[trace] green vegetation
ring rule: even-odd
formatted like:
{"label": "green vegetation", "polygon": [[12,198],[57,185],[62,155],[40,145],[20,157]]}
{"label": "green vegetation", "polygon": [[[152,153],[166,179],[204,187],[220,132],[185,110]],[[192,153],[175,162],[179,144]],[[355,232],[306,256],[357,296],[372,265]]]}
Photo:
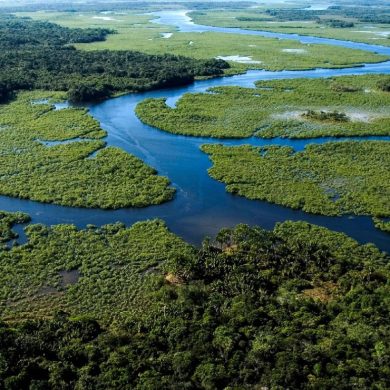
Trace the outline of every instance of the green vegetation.
{"label": "green vegetation", "polygon": [[316,111],[310,110],[302,114],[302,117],[320,121],[337,122],[348,122],[349,120],[348,116],[344,113],[341,113],[337,111],[330,112],[322,111],[318,112]]}
{"label": "green vegetation", "polygon": [[[40,274],[43,289],[47,280],[57,280],[50,286],[59,291],[48,300],[52,306],[64,296],[73,296],[73,303],[80,306],[80,314],[93,312],[98,304],[98,316],[125,314],[127,319],[105,328],[90,316],[58,314],[52,318],[0,325],[0,386],[6,389],[40,388],[153,389],[169,388],[174,389],[273,388],[313,389],[370,388],[384,389],[390,386],[389,358],[388,295],[389,259],[372,245],[361,246],[347,236],[305,223],[286,222],[277,226],[273,232],[241,225],[234,229],[221,231],[213,245],[206,241],[198,252],[192,250],[168,233],[159,221],[138,224],[129,229],[110,227],[79,232],[68,227],[45,228],[38,226],[29,228],[30,244],[1,254],[2,264],[11,276],[3,285],[2,291],[15,290],[15,296],[7,302],[9,307],[22,305],[15,280],[26,278],[19,291],[29,290],[33,293]],[[58,271],[78,268],[83,273],[76,283],[59,289]],[[148,293],[139,280],[148,277],[136,272],[147,265],[166,260],[172,252],[174,257],[151,273]],[[134,289],[137,296],[142,297],[143,309],[132,315]],[[44,312],[32,311],[27,312],[36,317],[47,314],[47,304]],[[79,291],[88,292],[87,307],[83,307],[86,296]],[[63,245],[68,239],[73,245]],[[24,276],[29,270],[33,276]],[[26,307],[33,307],[30,300]]]}
{"label": "green vegetation", "polygon": [[379,217],[390,217],[390,142],[367,141],[365,142],[332,142],[318,145],[310,144],[303,152],[296,152],[290,147],[275,146],[263,147],[252,147],[247,145],[236,147],[225,147],[221,145],[204,145],[201,149],[209,155],[214,165],[209,171],[212,177],[226,184],[227,191],[252,199],[264,200],[313,213],[328,215],[353,214],[362,215],[371,215]]}
{"label": "green vegetation", "polygon": [[120,223],[98,227],[89,226],[86,230],[77,230],[73,225],[56,225],[52,227],[41,225],[29,225],[26,229],[28,244],[0,250],[1,275],[0,310],[2,319],[11,320],[21,320],[29,318],[45,318],[52,315],[56,310],[63,309],[75,315],[82,314],[93,316],[105,324],[127,318],[133,311],[137,311],[137,304],[142,305],[146,301],[139,301],[149,288],[148,281],[155,272],[161,272],[161,264],[177,256],[185,258],[192,254],[193,249],[168,231],[163,222],[156,220],[134,224],[130,229]]}
{"label": "green vegetation", "polygon": [[255,9],[246,9],[240,8],[228,10],[197,10],[189,14],[195,23],[223,27],[228,27],[305,35],[354,41],[380,45],[390,46],[389,22],[390,18],[390,8],[387,4],[377,5],[375,1],[375,6],[359,6],[355,3],[351,6],[332,6],[325,10],[306,9],[284,6],[284,8],[269,8],[270,6],[260,6]]}
{"label": "green vegetation", "polygon": [[[52,13],[44,12],[20,14],[29,16],[38,20],[48,20],[69,27],[97,28],[99,26],[115,30],[118,34],[110,34],[105,41],[74,45],[79,49],[90,50],[136,50],[144,53],[162,55],[166,53],[203,60],[208,58],[238,56],[250,58],[249,63],[230,61],[231,69],[224,69],[225,74],[230,74],[244,71],[248,69],[264,69],[273,70],[294,69],[299,70],[319,67],[328,68],[338,68],[354,66],[367,62],[375,62],[384,61],[387,57],[367,52],[325,45],[307,45],[291,40],[280,40],[273,38],[217,33],[184,33],[176,32],[173,26],[164,26],[149,22],[154,17],[150,15],[137,15],[133,10],[119,14],[85,13],[81,14],[61,12]],[[163,33],[173,33],[170,37],[164,38]]]}
{"label": "green vegetation", "polygon": [[[172,198],[175,189],[170,188],[168,178],[157,176],[155,170],[147,166],[139,159],[117,148],[105,148],[105,143],[99,139],[105,136],[97,121],[90,117],[85,109],[69,108],[57,111],[51,103],[38,104],[48,97],[49,101],[64,98],[64,93],[34,92],[21,92],[17,99],[7,104],[0,105],[0,194],[69,206],[109,208],[116,208],[133,206],[138,207],[161,203]],[[71,139],[75,141],[47,147],[42,141],[62,141]]]}
{"label": "green vegetation", "polygon": [[390,92],[390,78],[386,78],[388,79],[381,80],[378,84],[378,86],[382,91],[389,92]]}
{"label": "green vegetation", "polygon": [[334,136],[340,137],[349,136],[390,135],[390,118],[389,114],[390,94],[382,89],[389,77],[382,75],[366,75],[364,76],[347,76],[323,79],[307,79],[260,81],[255,84],[257,88],[225,87],[212,88],[206,93],[186,94],[178,102],[176,108],[168,107],[163,99],[149,99],[142,102],[136,107],[136,113],[143,122],[171,133],[198,136],[210,136],[220,138],[237,138],[255,136],[266,138],[278,137],[303,138]]}
{"label": "green vegetation", "polygon": [[390,233],[390,221],[384,221],[379,218],[375,217],[373,219],[376,229],[377,228],[386,232]]}
{"label": "green vegetation", "polygon": [[14,238],[17,238],[17,234],[12,231],[12,227],[16,224],[21,224],[26,223],[30,221],[30,217],[26,214],[20,212],[12,213],[7,212],[3,211],[0,211],[0,247],[2,242],[6,242]]}
{"label": "green vegetation", "polygon": [[152,56],[131,51],[99,51],[89,52],[77,50],[68,44],[76,42],[89,42],[93,40],[102,41],[111,30],[85,29],[71,29],[46,22],[42,22],[8,16],[0,16],[0,49],[0,99],[7,99],[14,89],[38,89],[67,91],[69,99],[75,101],[85,101],[105,98],[117,93],[140,91],[191,83],[195,76],[213,76],[223,74],[223,68],[229,67],[227,63],[218,59],[197,60],[169,55]]}

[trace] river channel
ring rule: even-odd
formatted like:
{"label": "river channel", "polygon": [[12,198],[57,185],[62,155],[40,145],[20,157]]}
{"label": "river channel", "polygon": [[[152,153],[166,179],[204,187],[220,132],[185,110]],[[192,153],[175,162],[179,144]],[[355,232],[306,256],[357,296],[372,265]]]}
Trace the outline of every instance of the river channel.
{"label": "river channel", "polygon": [[[187,86],[127,95],[89,105],[90,114],[97,119],[108,133],[105,140],[109,146],[116,146],[135,155],[157,170],[159,174],[168,176],[176,190],[174,199],[161,205],[142,208],[130,208],[115,210],[87,209],[66,207],[0,196],[0,209],[10,211],[24,211],[31,215],[33,223],[42,223],[50,225],[62,223],[71,223],[83,228],[88,224],[100,225],[120,221],[128,225],[138,221],[154,218],[161,218],[166,222],[170,230],[191,243],[199,244],[205,236],[213,236],[223,227],[233,226],[239,223],[245,223],[271,229],[275,223],[287,220],[303,220],[345,233],[362,243],[373,242],[381,249],[390,252],[390,242],[389,235],[375,228],[370,217],[358,216],[329,217],[309,214],[302,211],[260,201],[255,201],[232,195],[225,191],[225,185],[210,178],[206,170],[212,166],[208,156],[200,151],[200,146],[205,143],[221,143],[225,145],[267,145],[272,144],[292,146],[296,150],[302,150],[308,144],[364,138],[320,138],[305,140],[272,139],[266,140],[255,138],[228,140],[174,135],[143,124],[135,115],[134,110],[137,104],[147,98],[165,97],[171,107],[185,93],[203,92],[212,87],[233,85],[244,87],[253,87],[256,80],[264,80],[298,78],[312,78],[361,74],[390,73],[390,61],[376,64],[366,64],[361,67],[340,69],[320,69],[301,71],[275,71],[253,70],[241,75],[197,81]],[[283,39],[295,39],[305,43],[318,44],[324,43],[376,52],[390,56],[390,48],[373,45],[311,37],[227,28],[221,28],[195,25],[184,12],[163,12],[157,14],[160,18],[155,22],[177,26],[178,30],[195,32],[214,31],[230,33],[271,36]],[[390,137],[363,137],[369,139],[389,141]]]}

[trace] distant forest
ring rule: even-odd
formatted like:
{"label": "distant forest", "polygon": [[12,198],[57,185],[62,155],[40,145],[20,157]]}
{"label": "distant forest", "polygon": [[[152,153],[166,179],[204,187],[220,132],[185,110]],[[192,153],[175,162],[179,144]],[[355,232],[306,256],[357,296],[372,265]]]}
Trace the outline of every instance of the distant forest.
{"label": "distant forest", "polygon": [[[18,12],[22,9],[26,12],[46,10],[61,11],[87,12],[94,11],[107,11],[130,10],[128,9],[137,10],[137,9],[144,10],[150,8],[157,8],[161,9],[161,3],[143,1],[122,1],[114,2],[104,1],[102,2],[88,2],[84,3],[76,2],[51,2],[53,3],[44,2],[33,4],[29,3],[23,5],[7,6],[0,8],[6,12]],[[164,6],[187,8],[192,10],[201,9],[228,9],[247,8],[257,4],[256,2],[248,1],[239,1],[213,2],[207,1],[194,2],[192,1],[183,3],[185,2],[170,1],[172,2],[164,2]]]}
{"label": "distant forest", "polygon": [[[390,9],[382,8],[377,8],[366,6],[351,7],[349,6],[331,6],[327,9],[323,10],[315,10],[296,8],[288,9],[290,8],[268,9],[266,12],[276,20],[282,21],[299,20],[316,20],[320,21],[320,17],[329,17],[330,15],[345,18],[352,18],[361,22],[372,23],[381,23],[386,24],[390,23]],[[353,27],[347,23],[349,22],[343,21],[347,25],[344,27]],[[331,27],[341,27],[337,25],[331,25]],[[329,20],[334,23],[334,20]]]}
{"label": "distant forest", "polygon": [[86,52],[73,48],[72,43],[100,41],[105,39],[107,35],[115,32],[111,30],[90,28],[86,29],[71,29],[51,23],[35,21],[27,18],[18,18],[4,14],[0,19],[0,101],[7,100],[14,90],[27,89],[25,90],[37,89],[67,91],[70,101],[79,102],[106,98],[116,93],[141,91],[156,88],[162,88],[191,83],[195,76],[214,76],[223,74],[223,69],[230,67],[225,61],[216,59],[198,60],[172,55],[151,55],[130,51],[96,51]]}

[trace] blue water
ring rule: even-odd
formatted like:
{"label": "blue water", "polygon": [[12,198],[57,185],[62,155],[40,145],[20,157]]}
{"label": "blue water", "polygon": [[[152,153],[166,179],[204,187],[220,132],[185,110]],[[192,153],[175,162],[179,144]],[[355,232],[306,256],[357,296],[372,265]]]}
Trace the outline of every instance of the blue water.
{"label": "blue water", "polygon": [[[253,201],[226,193],[224,184],[209,178],[207,171],[211,164],[207,156],[198,149],[203,143],[222,143],[226,145],[239,145],[243,144],[260,145],[278,144],[291,146],[296,150],[302,150],[308,143],[322,143],[330,141],[344,142],[347,138],[322,138],[307,140],[297,140],[279,139],[265,140],[254,138],[235,140],[219,140],[208,138],[179,136],[164,132],[141,123],[135,115],[134,110],[137,104],[146,98],[165,97],[171,106],[185,93],[203,92],[211,87],[231,85],[238,85],[244,87],[253,87],[255,81],[277,79],[305,77],[312,78],[345,75],[373,73],[390,73],[390,62],[368,65],[358,68],[331,70],[327,69],[319,69],[307,71],[284,71],[280,72],[260,71],[250,71],[242,75],[199,81],[187,86],[127,95],[89,106],[91,115],[100,121],[102,128],[109,132],[106,141],[108,145],[119,147],[137,156],[151,166],[157,169],[160,175],[165,175],[169,177],[177,191],[174,200],[161,205],[138,209],[134,208],[114,210],[71,208],[0,196],[0,209],[11,211],[23,211],[30,214],[33,222],[46,224],[71,223],[83,228],[87,224],[99,225],[120,221],[129,225],[137,221],[153,218],[161,218],[165,220],[170,230],[192,243],[199,244],[205,236],[212,236],[223,227],[233,226],[239,223],[245,223],[271,229],[275,223],[287,220],[303,220],[330,228],[336,231],[344,232],[363,243],[372,242],[383,250],[390,251],[390,243],[389,236],[374,228],[370,217],[360,216],[330,217],[314,215],[261,201]],[[365,139],[390,140],[390,137],[366,137]]]}
{"label": "blue water", "polygon": [[280,33],[265,31],[234,28],[219,27],[195,24],[186,13],[187,11],[163,11],[151,13],[159,18],[152,21],[156,23],[164,25],[172,25],[177,27],[178,31],[183,32],[214,32],[232,34],[251,35],[272,38],[296,40],[305,44],[325,44],[374,52],[379,54],[390,55],[390,47],[386,47],[382,46],[356,42],[325,38],[300,35],[296,34]]}

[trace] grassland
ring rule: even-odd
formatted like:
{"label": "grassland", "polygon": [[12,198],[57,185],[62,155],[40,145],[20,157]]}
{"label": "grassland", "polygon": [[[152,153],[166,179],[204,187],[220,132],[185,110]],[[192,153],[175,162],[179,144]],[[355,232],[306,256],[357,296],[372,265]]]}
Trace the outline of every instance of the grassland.
{"label": "grassland", "polygon": [[[390,46],[390,30],[388,24],[361,22],[351,19],[340,18],[341,20],[354,21],[354,26],[346,28],[335,28],[323,23],[318,23],[314,20],[292,20],[283,21],[272,18],[269,14],[265,13],[266,7],[259,7],[255,12],[252,10],[220,10],[198,11],[192,12],[188,15],[198,24],[222,27],[228,27],[284,33],[295,34],[361,42],[376,45]],[[322,18],[331,18],[330,14]]]}
{"label": "grassland", "polygon": [[246,145],[238,147],[225,147],[221,145],[203,145],[202,150],[209,155],[214,165],[208,172],[213,178],[225,183],[227,191],[252,199],[264,200],[312,213],[334,216],[345,214],[368,215],[379,217],[390,217],[390,142],[368,141],[365,142],[350,142],[328,143],[320,145],[309,145],[303,152],[295,152],[291,147],[273,146],[259,148]]}
{"label": "grassland", "polygon": [[260,81],[256,83],[256,88],[226,87],[211,88],[208,93],[186,94],[178,102],[175,109],[166,105],[164,99],[149,99],[142,102],[136,108],[137,115],[146,123],[172,133],[196,136],[208,136],[220,138],[240,138],[254,135],[265,138],[279,137],[304,138],[331,136],[343,137],[348,136],[390,135],[390,94],[379,86],[389,77],[384,75],[366,75],[364,76],[349,76],[321,79],[303,79]]}
{"label": "grassland", "polygon": [[[36,13],[20,13],[19,16],[27,16],[40,20],[47,20],[68,27],[99,27],[115,29],[118,33],[109,35],[105,41],[74,45],[79,49],[90,50],[134,50],[150,54],[163,54],[168,53],[198,59],[203,59],[221,56],[225,57],[234,56],[250,57],[252,63],[246,64],[230,60],[231,67],[226,73],[235,73],[244,71],[248,69],[259,69],[278,70],[289,69],[296,70],[320,67],[327,68],[338,68],[354,66],[367,62],[377,62],[384,61],[387,57],[358,50],[348,49],[324,45],[305,45],[294,41],[260,37],[215,33],[184,33],[176,32],[174,26],[164,26],[151,23],[152,15],[139,15],[129,12],[108,15],[99,13],[52,13],[38,12]],[[164,38],[163,33],[173,33],[169,38]]]}
{"label": "grassland", "polygon": [[[96,228],[91,226],[85,230],[78,230],[72,225],[58,225],[51,227],[40,225],[30,225],[25,229],[29,240],[26,245],[15,246],[10,249],[0,249],[0,266],[2,270],[0,274],[0,315],[2,319],[14,320],[32,318],[44,318],[61,309],[77,315],[81,314],[94,316],[106,324],[110,323],[113,319],[122,320],[146,302],[140,302],[141,296],[145,296],[148,288],[148,281],[154,273],[162,273],[161,264],[177,257],[186,258],[192,254],[192,248],[167,230],[163,222],[158,220],[139,222],[128,228],[119,223]],[[19,215],[15,214],[13,219],[18,219]]]}
{"label": "grassland", "polygon": [[[140,207],[163,202],[172,198],[174,191],[170,186],[167,178],[158,176],[154,170],[135,157],[117,148],[107,147],[102,139],[106,134],[85,109],[70,108],[58,110],[49,102],[63,98],[65,94],[34,91],[20,93],[16,99],[7,104],[0,105],[0,193],[4,195],[69,206],[108,208]],[[43,141],[64,141],[72,139],[76,142],[62,143],[52,146],[45,145]]]}

